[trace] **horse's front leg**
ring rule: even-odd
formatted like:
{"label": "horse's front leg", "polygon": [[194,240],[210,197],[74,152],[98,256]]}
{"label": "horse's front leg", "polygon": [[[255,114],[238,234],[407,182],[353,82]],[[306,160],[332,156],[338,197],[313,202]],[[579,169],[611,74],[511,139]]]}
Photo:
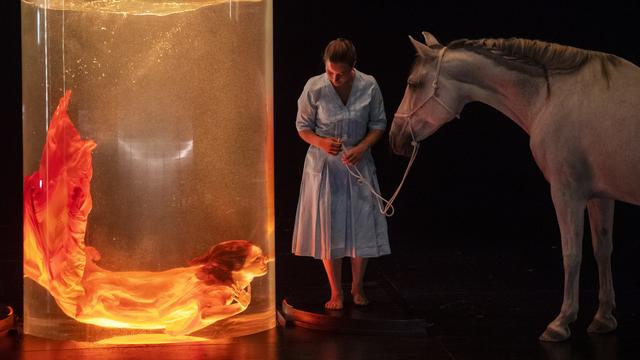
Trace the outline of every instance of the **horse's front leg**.
{"label": "horse's front leg", "polygon": [[564,293],[562,305],[559,315],[550,323],[540,337],[541,341],[562,341],[568,339],[571,335],[569,326],[577,317],[579,305],[579,276],[581,261],[584,215],[586,201],[574,191],[566,187],[551,183],[551,193],[558,220],[561,236],[564,272]]}
{"label": "horse's front leg", "polygon": [[617,322],[613,314],[615,307],[615,295],[613,285],[611,266],[613,217],[615,204],[614,200],[608,199],[593,199],[588,202],[587,206],[590,222],[593,249],[598,268],[599,280],[599,290],[598,294],[599,306],[592,322],[588,328],[588,332],[599,333],[607,333],[613,331],[617,328]]}

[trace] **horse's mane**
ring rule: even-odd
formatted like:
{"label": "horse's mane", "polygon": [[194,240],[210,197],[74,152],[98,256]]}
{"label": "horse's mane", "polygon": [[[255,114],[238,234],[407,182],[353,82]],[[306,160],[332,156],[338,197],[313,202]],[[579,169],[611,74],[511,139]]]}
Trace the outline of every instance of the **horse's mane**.
{"label": "horse's mane", "polygon": [[609,83],[609,76],[608,65],[615,66],[620,63],[620,59],[614,55],[536,40],[510,38],[508,39],[482,39],[472,40],[464,39],[456,40],[447,45],[449,49],[462,48],[492,59],[504,67],[527,74],[531,76],[544,77],[548,81],[549,74],[558,73],[569,74],[577,71],[590,62],[600,61],[601,76]]}

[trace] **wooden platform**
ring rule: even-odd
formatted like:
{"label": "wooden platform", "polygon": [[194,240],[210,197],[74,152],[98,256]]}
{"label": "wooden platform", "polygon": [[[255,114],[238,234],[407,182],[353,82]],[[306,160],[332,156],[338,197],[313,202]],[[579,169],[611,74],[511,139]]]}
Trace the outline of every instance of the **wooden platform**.
{"label": "wooden platform", "polygon": [[324,304],[330,292],[328,288],[322,287],[309,287],[299,289],[282,301],[281,306],[278,310],[278,321],[281,326],[296,326],[311,329],[344,333],[363,334],[383,334],[426,335],[428,323],[423,319],[418,318],[387,279],[381,276],[376,281],[365,283],[365,291],[371,303],[366,306],[360,306],[353,304],[350,300],[350,289],[345,285],[343,289],[345,296],[344,308],[340,310],[324,310]]}

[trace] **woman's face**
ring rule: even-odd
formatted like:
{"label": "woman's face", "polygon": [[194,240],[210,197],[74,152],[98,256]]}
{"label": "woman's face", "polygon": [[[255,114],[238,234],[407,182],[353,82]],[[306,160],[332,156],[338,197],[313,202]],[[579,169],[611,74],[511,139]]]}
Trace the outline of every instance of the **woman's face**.
{"label": "woman's face", "polygon": [[342,63],[334,63],[330,61],[325,61],[325,69],[328,77],[330,81],[334,87],[340,87],[344,85],[349,83],[353,78],[355,74],[352,66]]}
{"label": "woman's face", "polygon": [[269,261],[268,257],[264,256],[260,248],[254,245],[250,253],[245,260],[245,264],[242,270],[243,273],[250,273],[256,276],[260,276],[266,274],[268,269],[267,264]]}

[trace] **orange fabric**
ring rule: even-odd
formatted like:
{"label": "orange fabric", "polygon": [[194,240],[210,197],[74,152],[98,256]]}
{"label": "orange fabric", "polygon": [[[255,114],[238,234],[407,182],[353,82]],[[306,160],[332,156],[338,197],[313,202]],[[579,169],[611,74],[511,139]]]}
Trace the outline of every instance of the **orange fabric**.
{"label": "orange fabric", "polygon": [[[193,260],[192,266],[176,268],[160,272],[136,271],[115,272],[103,269],[94,263],[101,257],[96,249],[84,245],[88,216],[92,207],[90,184],[92,173],[92,150],[97,146],[93,140],[82,140],[67,114],[71,93],[67,91],[61,100],[51,120],[38,170],[24,180],[24,274],[46,288],[65,314],[81,322],[108,327],[147,329],[163,329],[169,335],[184,335],[200,329],[217,321],[244,311],[249,304],[251,298],[249,285],[253,277],[265,275],[268,260],[256,246],[245,240],[227,241],[216,245],[206,254]],[[237,260],[237,264],[230,264],[222,280],[213,276],[205,276],[215,264],[224,264],[224,257]]]}

